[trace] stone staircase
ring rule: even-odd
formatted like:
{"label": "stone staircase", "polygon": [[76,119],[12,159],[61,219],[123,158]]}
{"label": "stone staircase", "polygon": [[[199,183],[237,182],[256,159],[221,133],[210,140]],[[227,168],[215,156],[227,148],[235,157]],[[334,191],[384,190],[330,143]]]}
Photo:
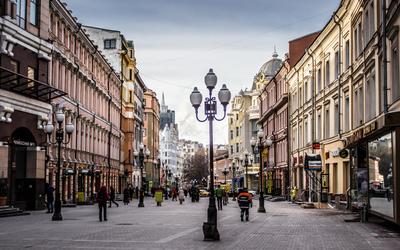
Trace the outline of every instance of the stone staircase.
{"label": "stone staircase", "polygon": [[19,216],[25,215],[29,215],[30,213],[24,211],[19,209],[20,208],[16,208],[8,206],[0,206],[0,218],[2,217]]}

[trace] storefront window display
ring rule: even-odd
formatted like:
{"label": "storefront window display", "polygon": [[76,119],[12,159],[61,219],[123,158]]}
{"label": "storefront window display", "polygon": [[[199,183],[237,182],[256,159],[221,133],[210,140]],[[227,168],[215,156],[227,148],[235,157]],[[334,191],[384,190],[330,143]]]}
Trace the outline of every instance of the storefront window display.
{"label": "storefront window display", "polygon": [[385,135],[368,143],[369,175],[369,198],[370,210],[375,211],[379,213],[394,218],[393,189],[393,153],[392,138],[394,132]]}

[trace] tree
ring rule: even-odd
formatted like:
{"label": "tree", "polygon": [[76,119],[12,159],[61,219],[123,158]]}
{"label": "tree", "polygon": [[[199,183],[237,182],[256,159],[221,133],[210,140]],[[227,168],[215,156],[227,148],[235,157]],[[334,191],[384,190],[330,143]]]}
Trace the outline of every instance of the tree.
{"label": "tree", "polygon": [[199,184],[203,177],[207,179],[208,174],[209,174],[207,157],[204,150],[198,150],[195,154],[195,155],[186,161],[183,171],[183,177],[187,183],[193,180],[198,180]]}

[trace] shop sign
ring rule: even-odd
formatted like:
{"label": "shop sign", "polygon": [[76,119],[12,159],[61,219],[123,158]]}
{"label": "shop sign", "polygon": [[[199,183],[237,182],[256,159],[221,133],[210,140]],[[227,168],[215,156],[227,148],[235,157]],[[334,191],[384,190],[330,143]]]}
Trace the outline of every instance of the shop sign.
{"label": "shop sign", "polygon": [[341,149],[339,148],[335,149],[337,150],[329,151],[331,153],[329,154],[333,156],[331,157],[338,157],[340,154]]}
{"label": "shop sign", "polygon": [[347,158],[349,155],[349,153],[347,149],[342,149],[341,151],[340,149],[339,156],[342,158]]}
{"label": "shop sign", "polygon": [[307,170],[321,171],[322,167],[322,164],[321,155],[317,154],[307,154],[305,155],[304,164],[304,168]]}
{"label": "shop sign", "polygon": [[377,128],[377,123],[376,121],[368,125],[364,128],[364,134],[368,134],[376,130]]}
{"label": "shop sign", "polygon": [[319,150],[321,147],[320,143],[314,143],[313,142],[312,147],[314,150]]}
{"label": "shop sign", "polygon": [[37,145],[33,142],[31,142],[19,140],[13,140],[13,144],[16,145],[21,146],[34,147]]}
{"label": "shop sign", "polygon": [[362,129],[358,129],[360,130],[355,131],[351,136],[347,138],[346,145],[349,145],[354,143],[363,138],[364,134],[364,130]]}

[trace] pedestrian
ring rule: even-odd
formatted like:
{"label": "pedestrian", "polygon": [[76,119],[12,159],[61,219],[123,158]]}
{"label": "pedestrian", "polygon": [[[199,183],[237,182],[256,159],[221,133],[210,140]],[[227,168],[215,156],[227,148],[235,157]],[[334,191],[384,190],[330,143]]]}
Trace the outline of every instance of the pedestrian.
{"label": "pedestrian", "polygon": [[252,199],[251,195],[248,192],[247,188],[243,188],[240,192],[237,199],[241,212],[241,221],[244,221],[244,213],[246,216],[246,221],[249,221],[249,210],[250,206],[252,203]]}
{"label": "pedestrian", "polygon": [[107,222],[107,202],[109,198],[107,191],[107,188],[104,186],[102,186],[97,194],[97,198],[96,199],[98,203],[99,209],[99,220],[101,223],[102,219],[103,217],[105,222],[106,220]]}
{"label": "pedestrian", "polygon": [[188,193],[188,192],[187,188],[185,188],[183,189],[185,198],[187,197]]}
{"label": "pedestrian", "polygon": [[53,213],[54,205],[54,194],[53,194],[55,189],[50,185],[51,184],[46,183],[46,197],[47,203],[46,205],[48,210],[47,213]]}
{"label": "pedestrian", "polygon": [[119,206],[120,205],[116,202],[115,201],[115,189],[112,187],[110,187],[110,197],[109,202],[110,200],[109,207],[111,208],[113,202],[118,208]]}
{"label": "pedestrian", "polygon": [[177,189],[174,187],[172,190],[172,199],[173,201],[177,201]]}
{"label": "pedestrian", "polygon": [[184,192],[182,188],[180,188],[179,193],[179,201],[181,206],[182,204],[185,199],[185,197]]}
{"label": "pedestrian", "polygon": [[133,185],[129,185],[129,198],[132,202],[134,191],[134,190],[132,186]]}
{"label": "pedestrian", "polygon": [[135,191],[135,196],[137,200],[139,197],[139,190],[138,186],[136,186]]}
{"label": "pedestrian", "polygon": [[123,192],[123,199],[124,205],[128,205],[129,203],[129,192],[128,188],[125,188]]}
{"label": "pedestrian", "polygon": [[215,194],[217,199],[218,210],[222,210],[222,202],[223,194],[223,190],[222,190],[220,185],[217,186],[219,187],[215,190]]}

